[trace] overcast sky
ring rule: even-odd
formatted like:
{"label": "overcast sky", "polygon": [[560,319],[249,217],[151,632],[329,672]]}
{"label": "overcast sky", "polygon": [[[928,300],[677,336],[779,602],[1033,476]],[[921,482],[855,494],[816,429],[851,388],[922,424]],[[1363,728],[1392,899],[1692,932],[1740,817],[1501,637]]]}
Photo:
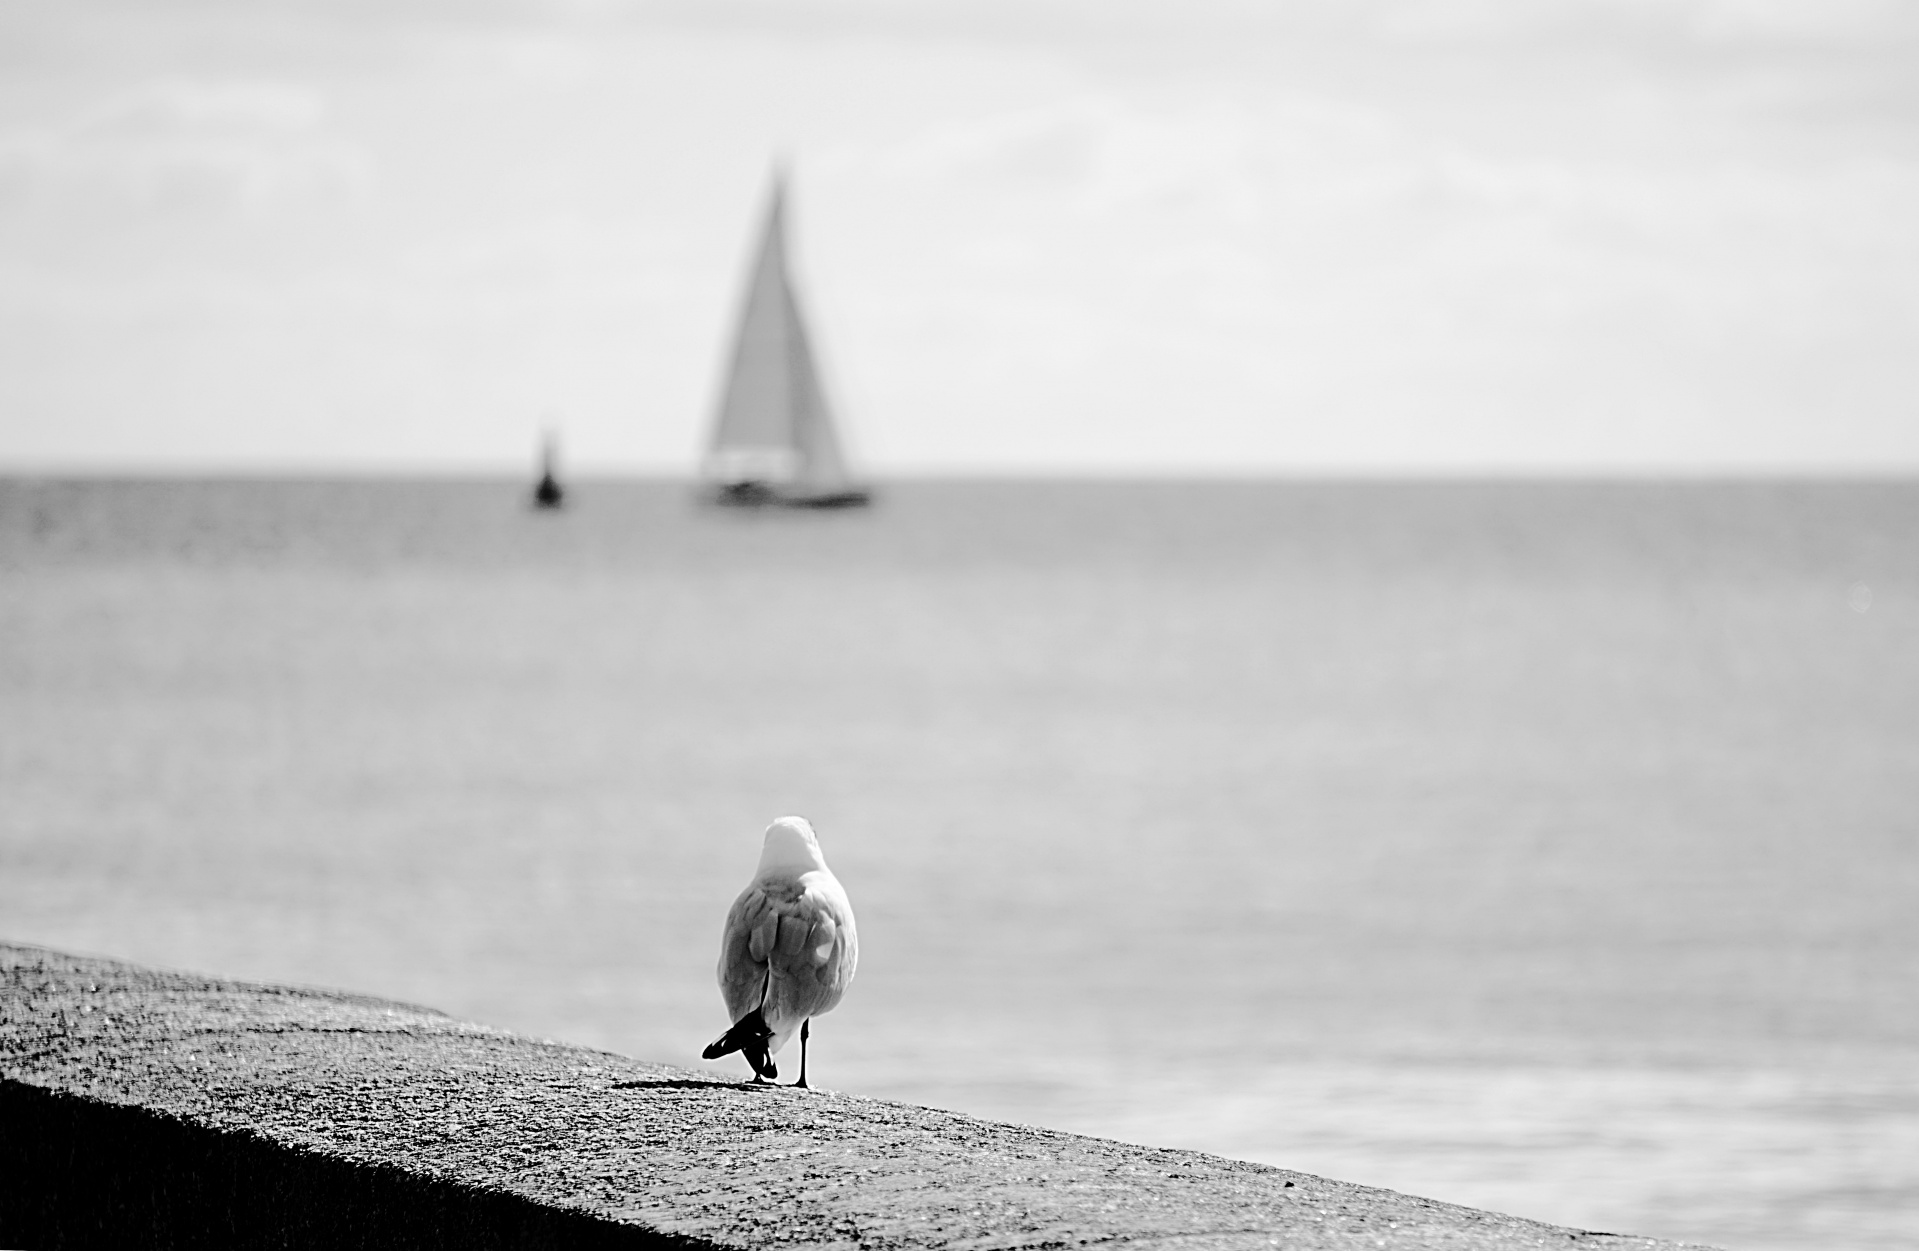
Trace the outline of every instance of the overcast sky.
{"label": "overcast sky", "polygon": [[542,423],[557,423],[574,469],[684,471],[698,460],[772,159],[791,162],[799,275],[856,459],[883,472],[1919,471],[1919,5],[1893,0],[714,0],[688,3],[214,0],[127,4],[10,0],[0,10],[0,469],[525,469]]}

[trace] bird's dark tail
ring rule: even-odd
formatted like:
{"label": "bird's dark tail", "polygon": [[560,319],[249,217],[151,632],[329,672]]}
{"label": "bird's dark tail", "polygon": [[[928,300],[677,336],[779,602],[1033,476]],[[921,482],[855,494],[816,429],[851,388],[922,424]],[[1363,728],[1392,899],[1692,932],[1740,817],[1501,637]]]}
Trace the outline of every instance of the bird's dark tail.
{"label": "bird's dark tail", "polygon": [[778,1069],[768,1054],[766,1043],[773,1033],[765,1023],[761,1010],[756,1008],[703,1050],[703,1059],[713,1060],[735,1052],[742,1053],[759,1077],[771,1079],[778,1077]]}

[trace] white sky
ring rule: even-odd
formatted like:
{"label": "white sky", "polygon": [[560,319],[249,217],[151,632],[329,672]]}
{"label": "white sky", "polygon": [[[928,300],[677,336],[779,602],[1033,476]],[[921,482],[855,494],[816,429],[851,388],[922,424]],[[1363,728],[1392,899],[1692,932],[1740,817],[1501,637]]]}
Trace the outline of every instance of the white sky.
{"label": "white sky", "polygon": [[1919,5],[1893,0],[722,0],[659,3],[414,0],[176,0],[170,4],[11,0],[0,11],[0,469],[526,469],[542,422],[557,422],[574,470],[687,470],[697,458],[772,156],[792,160],[801,276],[855,457],[877,472],[1919,471]]}

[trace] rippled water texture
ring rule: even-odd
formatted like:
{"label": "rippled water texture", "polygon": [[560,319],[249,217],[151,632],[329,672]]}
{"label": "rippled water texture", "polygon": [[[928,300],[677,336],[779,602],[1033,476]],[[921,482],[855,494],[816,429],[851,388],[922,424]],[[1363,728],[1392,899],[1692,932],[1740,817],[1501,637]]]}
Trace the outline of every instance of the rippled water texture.
{"label": "rippled water texture", "polygon": [[843,1008],[816,1025],[813,1078],[826,1086],[1273,1162],[1585,1227],[1687,1237],[1735,1248],[1919,1248],[1919,487],[1908,485],[898,484],[866,514],[730,514],[698,509],[682,484],[583,482],[563,515],[531,513],[517,483],[40,483],[0,482],[0,932],[11,938],[249,977],[344,986],[680,1064],[726,1024],[711,977],[719,923],[773,815],[808,814],[860,912],[863,969]]}

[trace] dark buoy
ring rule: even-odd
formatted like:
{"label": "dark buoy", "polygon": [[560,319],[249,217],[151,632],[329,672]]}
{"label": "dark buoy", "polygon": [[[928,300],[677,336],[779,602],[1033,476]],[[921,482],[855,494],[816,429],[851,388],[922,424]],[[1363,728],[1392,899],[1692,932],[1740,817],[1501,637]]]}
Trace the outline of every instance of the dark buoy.
{"label": "dark buoy", "polygon": [[556,438],[550,433],[546,433],[542,441],[541,474],[533,493],[533,502],[537,509],[560,509],[563,505],[565,492],[556,475]]}

